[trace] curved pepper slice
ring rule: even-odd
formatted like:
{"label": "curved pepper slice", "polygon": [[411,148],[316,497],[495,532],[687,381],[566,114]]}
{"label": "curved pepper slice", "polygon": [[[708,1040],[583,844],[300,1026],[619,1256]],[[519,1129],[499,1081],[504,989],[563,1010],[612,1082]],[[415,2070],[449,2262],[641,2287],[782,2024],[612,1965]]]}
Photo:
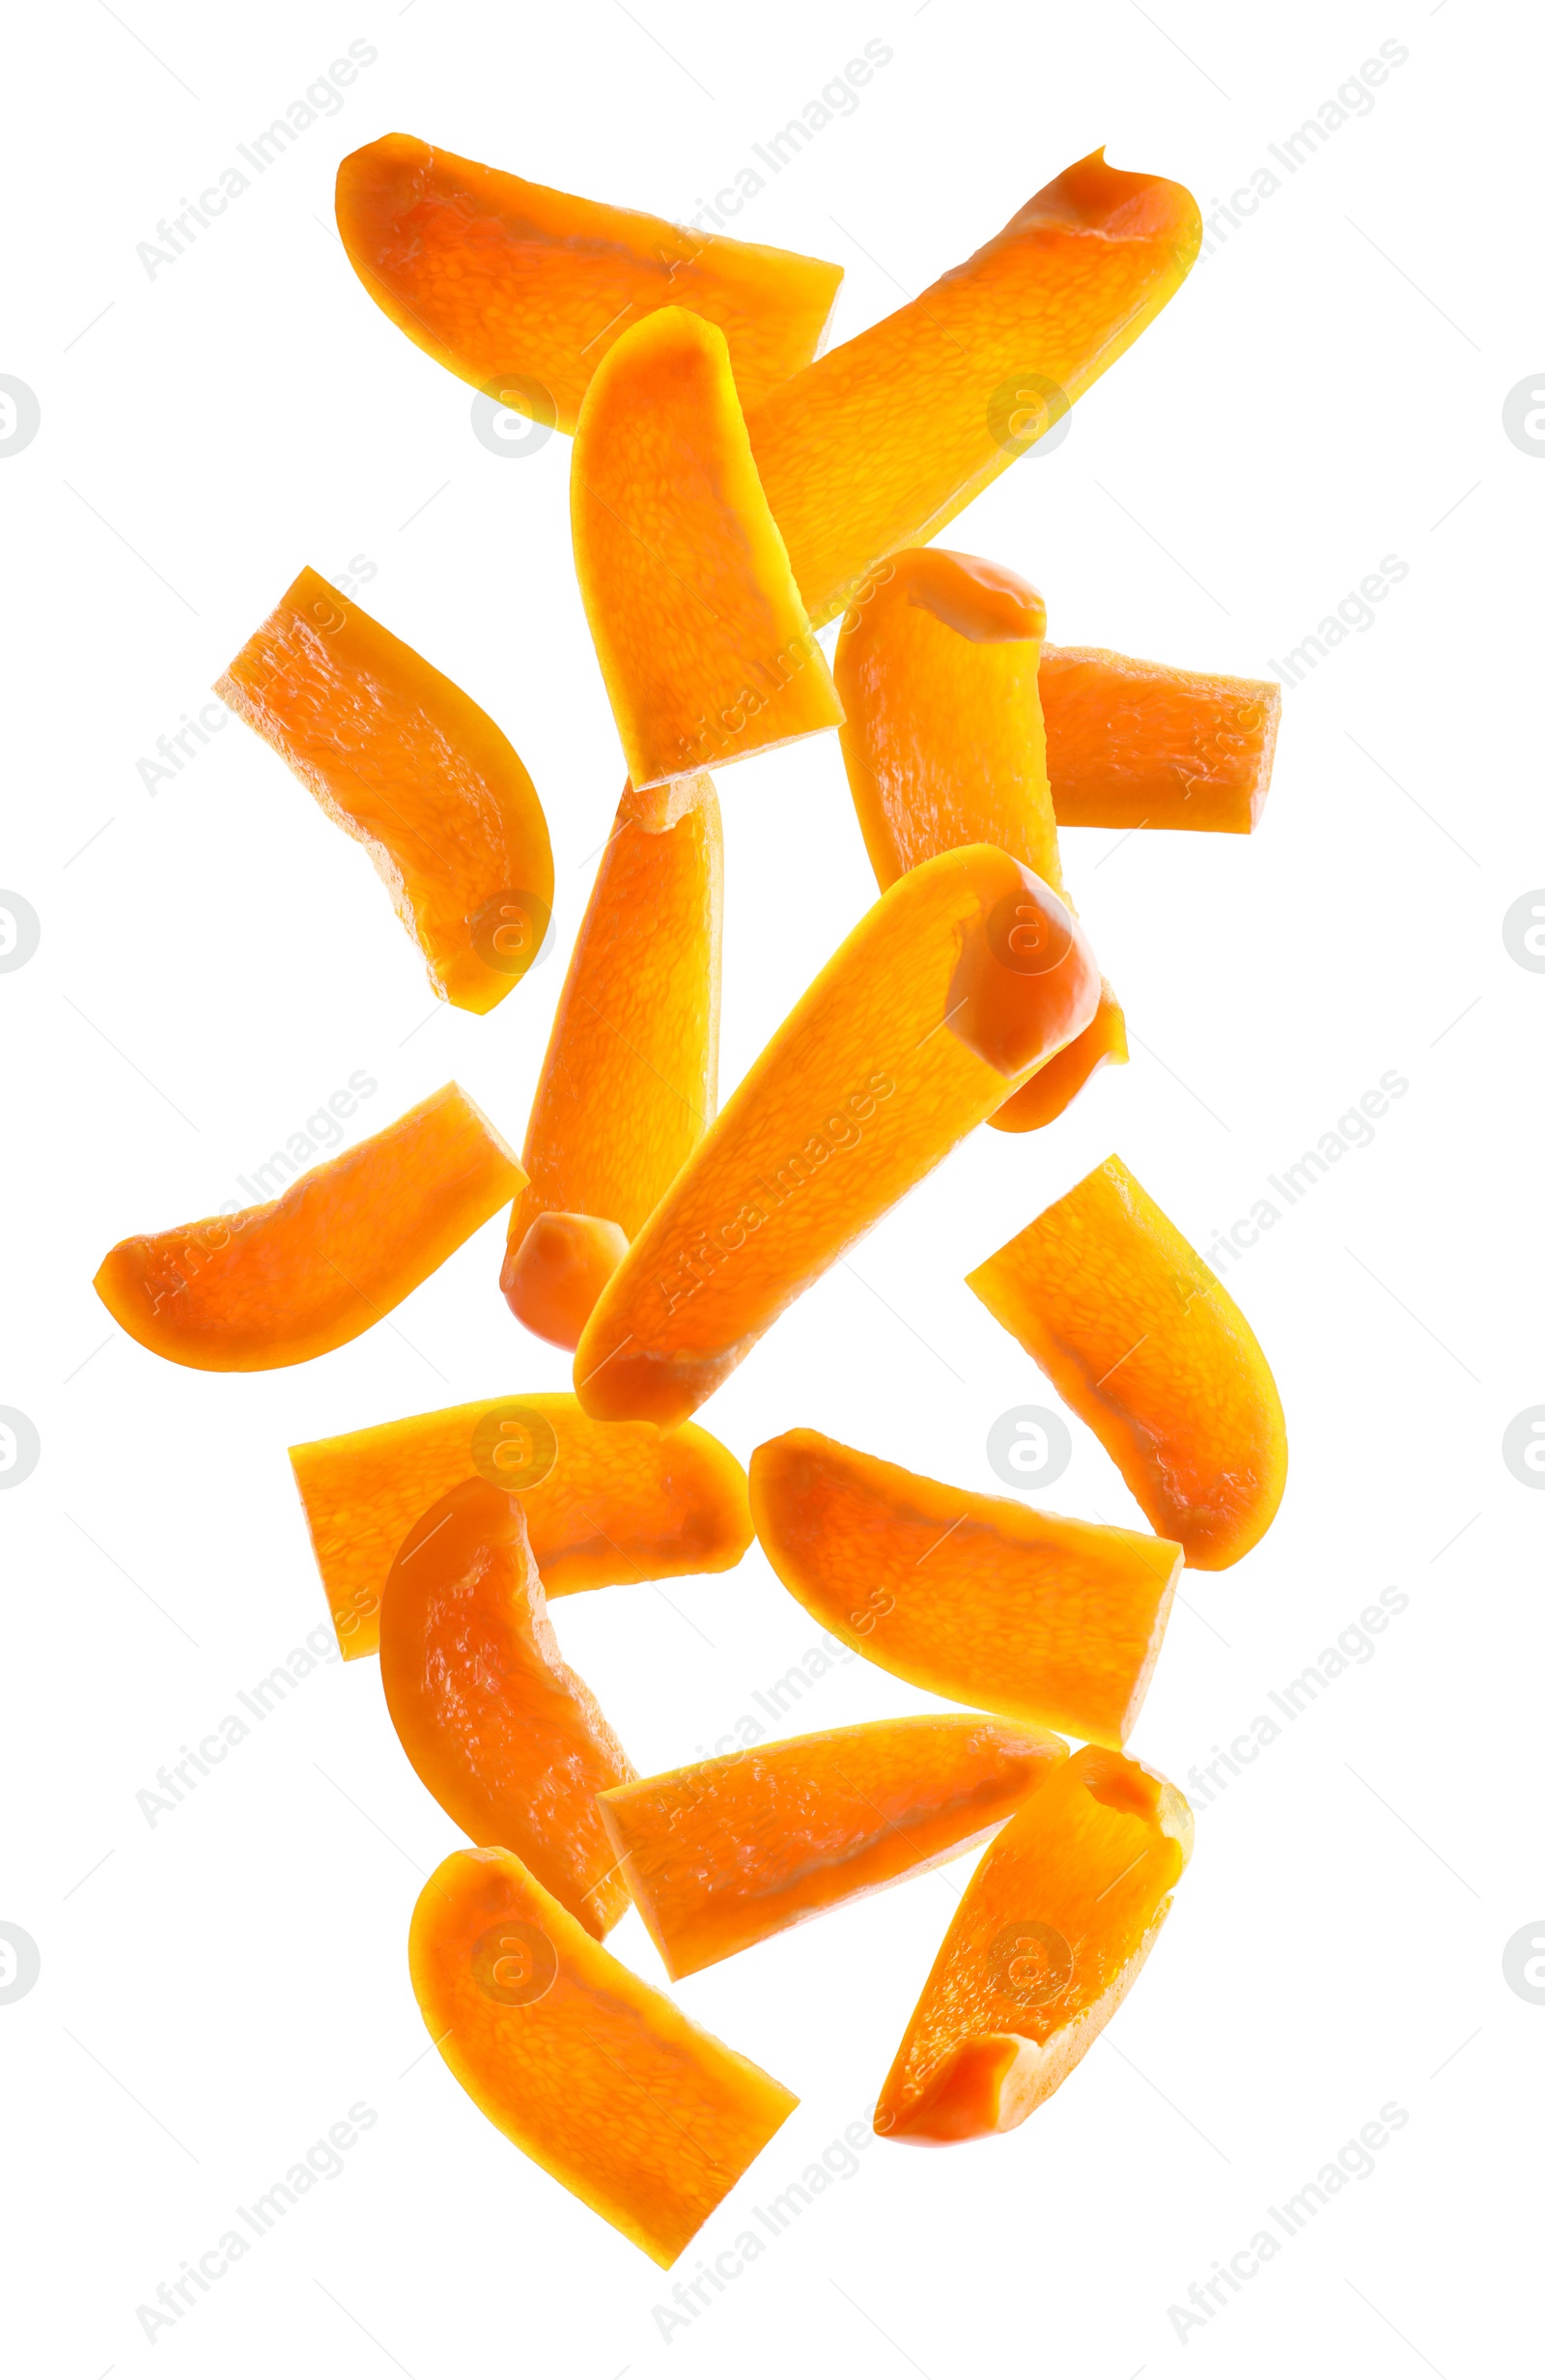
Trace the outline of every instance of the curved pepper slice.
{"label": "curved pepper slice", "polygon": [[1269,786],[1281,708],[1281,688],[1278,683],[1190,671],[1100,649],[1042,647],[1040,678],[1052,792],[1058,824],[1134,830],[1141,827],[1248,834],[1259,824]]}
{"label": "curved pepper slice", "polygon": [[379,1646],[381,1680],[394,1729],[419,1778],[455,1823],[478,1845],[498,1844],[513,1852],[598,1940],[608,1933],[629,1901],[596,1806],[595,1794],[637,1775],[587,1686],[563,1660],[553,1632],[519,1498],[475,1478],[460,1485],[423,1516],[401,1546],[382,1594]]}
{"label": "curved pepper slice", "polygon": [[215,1372],[254,1372],[295,1364],[341,1346],[380,1319],[423,1282],[524,1183],[515,1153],[454,1082],[418,1104],[382,1131],[313,1168],[273,1202],[118,1243],[103,1260],[93,1286],[122,1327],[149,1350],[186,1366]]}
{"label": "curved pepper slice", "polygon": [[984,1855],[957,1910],[880,2096],[874,2129],[884,2138],[931,2146],[1012,2130],[1061,2084],[1121,2003],[1152,1947],[1192,1846],[1192,1817],[1182,1794],[1157,1772],[1115,1752],[1090,1747],[1076,1753],[1010,1822]]}
{"label": "curved pepper slice", "polygon": [[1099,1436],[1154,1529],[1181,1542],[1190,1567],[1216,1571],[1238,1561],[1264,1534],[1279,1506],[1288,1467],[1285,1424],[1276,1383],[1254,1334],[1225,1289],[1117,1157],[1112,1155],[968,1277],[968,1286],[1031,1355],[1065,1401]]}
{"label": "curved pepper slice", "polygon": [[572,432],[590,376],[620,331],[662,305],[686,304],[725,331],[744,403],[753,404],[815,354],[842,277],[842,268],[801,255],[688,230],[658,217],[563,193],[436,149],[410,135],[391,132],[344,159],[337,174],[336,210],[340,237],[355,272],[381,310],[434,360],[489,394],[494,390],[508,407]]}
{"label": "curved pepper slice", "polygon": [[574,551],[581,595],[633,786],[641,790],[838,724],[841,715],[824,654],[811,632],[781,537],[758,482],[722,332],[680,306],[670,306],[623,333],[594,374],[576,428],[570,484]]}
{"label": "curved pepper slice", "polygon": [[1001,851],[979,845],[947,852],[912,870],[879,898],[800,1000],[683,1167],[599,1299],[575,1356],[575,1384],[587,1410],[601,1418],[644,1418],[673,1428],[718,1386],[785,1307],[1037,1066],[1084,1028],[1098,1001],[1098,970],[1077,922],[1045,885]]}
{"label": "curved pepper slice", "polygon": [[799,2103],[794,2094],[700,2027],[595,1941],[506,1850],[485,1849],[454,1853],[430,1877],[414,1910],[408,1944],[412,1986],[430,2036],[457,2081],[491,2122],[546,2171],[663,2266],[669,2267]]}
{"label": "curved pepper slice", "polygon": [[530,777],[504,734],[471,697],[310,568],[303,570],[214,686],[219,696],[276,751],[334,823],[366,847],[404,924],[421,949],[435,994],[463,1009],[486,1014],[510,991],[538,954],[550,918],[553,873],[547,821]]}
{"label": "curved pepper slice", "polygon": [[[630,1237],[639,1229],[712,1119],[716,1107],[722,900],[722,842],[718,804],[711,779],[703,774],[681,785],[671,824],[658,832],[639,822],[637,797],[625,791],[574,949],[532,1107],[522,1156],[529,1183],[513,1206],[501,1288],[518,1318],[540,1329],[533,1318],[564,1249],[532,1250],[528,1235],[546,1212],[603,1219]],[[561,1343],[573,1349],[595,1296]]]}
{"label": "curved pepper slice", "polygon": [[[919,862],[962,843],[991,842],[1024,863],[1066,901],[1050,788],[1037,675],[1046,610],[1040,594],[1015,573],[973,556],[933,548],[906,551],[882,567],[872,598],[847,614],[835,655],[834,677],[846,717],[840,735],[848,780],[869,856],[882,891]],[[999,1129],[1021,1130],[1053,1120],[1101,1063],[1127,1059],[1124,1018],[1109,985],[1102,982],[1100,1006],[1090,1026],[990,1119]]]}
{"label": "curved pepper slice", "polygon": [[533,1552],[548,1599],[622,1583],[727,1571],[740,1562],[752,1536],[744,1472],[726,1447],[695,1424],[663,1438],[648,1424],[593,1422],[573,1395],[544,1392],[469,1403],[292,1447],[290,1457],[335,1629],[346,1660],[377,1652],[381,1591],[403,1539],[424,1512],[461,1482],[476,1475],[520,1493]]}
{"label": "curved pepper slice", "polygon": [[756,408],[748,424],[758,468],[812,622],[818,627],[853,603],[877,565],[896,550],[928,541],[1040,435],[1129,347],[1178,288],[1200,248],[1201,219],[1193,196],[1175,183],[1108,167],[1101,151],[1075,164],[1032,198],[995,239],[900,310],[808,366]]}
{"label": "curved pepper slice", "polygon": [[782,1583],[827,1629],[878,1665],[933,1694],[1119,1748],[1136,1723],[1160,1650],[1184,1555],[1179,1544],[937,1483],[802,1429],[759,1446],[750,1464],[751,1506],[759,1542]]}
{"label": "curved pepper slice", "polygon": [[971,1714],[881,1720],[795,1738],[608,1789],[600,1796],[600,1810],[635,1903],[673,1980],[697,1971],[810,1916],[937,1865],[982,1841],[1052,1774],[1068,1750],[1055,1735]]}

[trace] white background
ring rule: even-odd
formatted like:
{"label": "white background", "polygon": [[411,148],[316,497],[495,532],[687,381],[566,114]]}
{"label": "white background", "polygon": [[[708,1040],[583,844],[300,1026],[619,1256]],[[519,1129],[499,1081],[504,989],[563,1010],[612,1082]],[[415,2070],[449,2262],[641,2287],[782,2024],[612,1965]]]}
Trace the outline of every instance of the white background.
{"label": "white background", "polygon": [[[42,917],[38,956],[0,981],[9,1150],[1,1400],[37,1423],[42,1461],[0,1504],[5,1544],[0,1913],[41,1945],[42,1980],[0,2013],[9,2364],[24,2374],[479,2374],[1048,2372],[1094,2380],[1170,2370],[1463,2380],[1519,2367],[1544,2013],[1503,1981],[1503,1946],[1545,1910],[1536,1809],[1539,1503],[1503,1466],[1503,1427],[1545,1396],[1536,1254],[1540,978],[1505,954],[1502,916],[1544,877],[1536,728],[1541,460],[1503,435],[1503,398],[1545,362],[1536,300],[1538,37],[1521,11],[1411,7],[1089,6],[712,9],[682,0],[238,9],[71,0],[13,26],[6,134],[9,298],[1,367],[37,391],[41,433],[0,465],[8,694],[1,879]],[[948,1480],[992,1488],[983,1441],[1005,1407],[1054,1399],[961,1276],[1113,1148],[1200,1247],[1390,1069],[1409,1093],[1228,1275],[1278,1374],[1293,1442],[1289,1493],[1270,1540],[1234,1572],[1188,1578],[1133,1749],[1183,1782],[1390,1585],[1409,1607],[1210,1807],[1165,1936],[1132,1999],[1061,2093],[1011,2138],[930,2156],[879,2143],[668,2341],[669,2281],[505,2144],[426,2050],[404,1952],[419,1880],[459,1839],[397,1749],[373,1663],[326,1666],[154,1829],[134,1797],[325,1617],[284,1455],[289,1442],[475,1397],[567,1385],[566,1359],[520,1332],[498,1297],[499,1220],[368,1337],[301,1370],[220,1379],[161,1364],[110,1327],[89,1283],[112,1241],[211,1211],[353,1071],[377,1078],[367,1130],[455,1076],[519,1143],[563,968],[560,954],[485,1021],[438,1007],[368,864],[239,723],[151,796],[136,773],[307,561],[334,579],[368,557],[367,607],[490,708],[529,764],[551,822],[566,955],[623,773],[569,563],[566,440],[512,460],[475,442],[466,389],[403,340],[357,286],[330,226],[337,158],[392,128],[563,187],[687,217],[873,38],[894,58],[735,226],[846,266],[836,336],[889,312],[1091,147],[1224,197],[1390,38],[1408,62],[1216,252],[1079,410],[1058,451],[1019,463],[947,534],[1044,588],[1053,638],[1262,675],[1391,553],[1410,575],[1287,698],[1275,783],[1256,837],[1068,835],[1067,877],[1139,1042],[1047,1134],[977,1137],[776,1326],[702,1417],[739,1452],[802,1423]],[[967,1870],[957,1866],[802,1929],[680,1986],[685,2006],[800,2092],[802,2106],[697,2243],[716,2254],[872,2102]],[[832,736],[727,770],[726,1090],[874,892]],[[732,1575],[565,1601],[558,1633],[643,1771],[692,1757],[808,1649],[815,1631],[754,1551]],[[148,278],[134,249],[356,39],[379,52],[351,92],[177,262]],[[152,2345],[135,2313],[359,2100],[379,2118],[323,2183]],[[1410,2119],[1358,2180],[1184,2341],[1167,2313],[1391,2100]],[[811,1727],[928,1706],[856,1661],[800,1706]],[[1138,1516],[1099,1446],[1082,1427],[1053,1506],[1129,1523]],[[656,1980],[660,1969],[633,1916],[612,1946]]]}

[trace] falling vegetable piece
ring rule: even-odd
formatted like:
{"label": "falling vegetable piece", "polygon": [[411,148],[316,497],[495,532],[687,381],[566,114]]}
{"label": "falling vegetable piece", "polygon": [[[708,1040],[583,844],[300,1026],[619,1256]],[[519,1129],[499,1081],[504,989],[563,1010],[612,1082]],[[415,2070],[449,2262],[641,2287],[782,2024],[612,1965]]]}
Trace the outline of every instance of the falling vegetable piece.
{"label": "falling vegetable piece", "polygon": [[663,1437],[648,1424],[593,1422],[571,1394],[534,1393],[473,1402],[292,1447],[290,1458],[339,1641],[346,1660],[377,1652],[381,1593],[402,1541],[420,1516],[459,1483],[476,1476],[520,1494],[532,1548],[548,1600],[620,1583],[728,1571],[741,1561],[752,1535],[744,1472],[731,1452],[695,1424]]}
{"label": "falling vegetable piece", "polygon": [[[834,678],[846,717],[840,735],[848,780],[871,863],[882,891],[921,861],[963,843],[993,843],[1025,864],[1066,902],[1046,761],[1046,742],[1036,680],[1046,611],[1039,592],[1013,573],[973,556],[929,547],[902,552],[881,568],[871,600],[847,613],[834,661]],[[1090,1026],[990,1119],[999,1129],[1024,1130],[1054,1119],[1101,1063],[1127,1059],[1124,1019],[1109,984],[1102,983],[1100,1006]]]}
{"label": "falling vegetable piece", "polygon": [[93,1286],[121,1326],[150,1351],[181,1364],[214,1373],[263,1371],[303,1362],[352,1341],[396,1307],[519,1190],[525,1177],[512,1151],[473,1102],[453,1082],[377,1134],[308,1171],[276,1201],[117,1244],[103,1261]]}
{"label": "falling vegetable piece", "polygon": [[801,255],[688,230],[656,216],[562,193],[436,149],[410,135],[391,132],[344,159],[337,174],[336,219],[349,260],[377,305],[421,349],[448,370],[516,411],[572,432],[590,377],[620,332],[660,306],[684,304],[724,330],[744,404],[752,405],[815,354],[842,277],[841,268]]}
{"label": "falling vegetable piece", "polygon": [[983,1840],[1052,1775],[1068,1751],[1057,1736],[973,1714],[880,1720],[762,1745],[602,1792],[599,1807],[632,1896],[673,1980],[688,1975],[811,1916],[957,1856]]}
{"label": "falling vegetable piece", "polygon": [[587,1410],[602,1419],[647,1419],[671,1429],[713,1393],[782,1310],[1036,1067],[1083,1029],[1098,1003],[1099,971],[1076,921],[1044,884],[1001,851],[978,845],[943,853],[902,877],[866,914],[791,1011],[672,1183],[600,1297],[575,1356],[575,1385]]}
{"label": "falling vegetable piece", "polygon": [[811,632],[784,546],[758,482],[722,331],[677,304],[624,331],[595,372],[576,427],[570,481],[574,551],[580,590],[632,785],[640,791],[837,724],[842,717],[824,654]]}
{"label": "falling vegetable piece", "polygon": [[1058,824],[1130,830],[1143,827],[1248,834],[1260,823],[1269,785],[1281,707],[1281,686],[1272,682],[1192,672],[1101,649],[1042,647],[1040,681],[1052,791]]}
{"label": "falling vegetable piece", "polygon": [[903,308],[825,355],[772,392],[750,415],[749,430],[758,470],[812,622],[818,627],[858,600],[878,565],[902,547],[925,543],[1051,426],[1136,339],[1183,281],[1200,248],[1201,218],[1191,193],[1171,182],[1110,168],[1100,151],[1075,164],[1026,203],[1001,233]]}
{"label": "falling vegetable piece", "polygon": [[702,2029],[606,1951],[503,1849],[453,1853],[429,1878],[414,1910],[408,1941],[411,1981],[429,2034],[454,2077],[489,2120],[546,2171],[664,2267],[677,2257],[799,2103],[781,2084]]}
{"label": "falling vegetable piece", "polygon": [[1099,1436],[1154,1529],[1181,1543],[1190,1567],[1216,1571],[1235,1563],[1261,1539],[1279,1506],[1288,1467],[1285,1424],[1276,1384],[1254,1334],[1225,1289],[1116,1156],[1110,1157],[970,1275],[967,1282],[994,1316],[1029,1352],[1067,1403]]}
{"label": "falling vegetable piece", "polygon": [[1180,1791],[1147,1767],[1111,1751],[1086,1746],[1059,1769],[988,1847],[960,1903],[880,2096],[874,2129],[884,2138],[929,2146],[1013,2130],[1062,2083],[1120,2004],[1148,1956],[1192,1847],[1192,1814]]}
{"label": "falling vegetable piece", "polygon": [[604,1937],[628,1905],[628,1894],[596,1806],[595,1794],[636,1775],[586,1685],[562,1661],[518,1497],[474,1477],[428,1510],[405,1540],[388,1577],[381,1601],[379,1654],[382,1684],[393,1727],[422,1783],[476,1845],[504,1845],[598,1939]]}
{"label": "falling vegetable piece", "polygon": [[303,570],[216,683],[214,692],[278,752],[333,822],[365,845],[403,922],[419,947],[437,996],[464,1009],[486,1014],[514,987],[538,954],[550,919],[553,874],[547,822],[531,779],[512,746],[488,715],[453,683],[310,568]]}
{"label": "falling vegetable piece", "polygon": [[572,1352],[606,1281],[626,1253],[629,1239],[619,1225],[589,1213],[540,1212],[519,1241],[509,1246],[500,1281],[512,1313],[534,1334]]}
{"label": "falling vegetable piece", "polygon": [[938,1483],[808,1431],[797,1429],[757,1448],[750,1465],[751,1506],[759,1542],[782,1583],[827,1630],[880,1666],[933,1694],[1118,1748],[1134,1727],[1157,1660],[1184,1555],[1179,1544]]}

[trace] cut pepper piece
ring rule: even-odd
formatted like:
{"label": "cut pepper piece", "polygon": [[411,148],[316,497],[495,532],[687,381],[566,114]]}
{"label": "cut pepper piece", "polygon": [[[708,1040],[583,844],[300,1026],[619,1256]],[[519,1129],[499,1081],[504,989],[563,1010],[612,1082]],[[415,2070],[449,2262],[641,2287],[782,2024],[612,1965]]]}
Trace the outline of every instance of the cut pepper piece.
{"label": "cut pepper piece", "polygon": [[[561,1243],[532,1246],[533,1228],[548,1210],[604,1220],[630,1238],[645,1221],[716,1113],[722,918],[722,841],[718,803],[710,778],[702,774],[672,788],[671,823],[657,831],[639,820],[639,798],[626,789],[573,951],[528,1122],[523,1157],[529,1184],[513,1207],[501,1285],[514,1312],[533,1329],[565,1251]],[[573,1349],[605,1277],[602,1274],[581,1313],[578,1296],[564,1302],[576,1323],[572,1337],[541,1332]]]}
{"label": "cut pepper piece", "polygon": [[117,1322],[144,1347],[180,1364],[216,1373],[261,1371],[299,1363],[341,1346],[379,1320],[425,1280],[522,1185],[525,1177],[512,1151],[473,1102],[453,1082],[417,1105],[381,1131],[308,1171],[276,1201],[118,1243],[103,1261],[93,1285]]}
{"label": "cut pepper piece", "polygon": [[1029,1352],[1071,1408],[1096,1432],[1154,1529],[1181,1543],[1189,1566],[1215,1571],[1238,1561],[1265,1533],[1280,1503],[1288,1466],[1285,1423],[1275,1381],[1255,1335],[1225,1289],[1118,1158],[1110,1156],[970,1275],[967,1282],[992,1314]]}
{"label": "cut pepper piece", "polygon": [[1115,1752],[1087,1746],[1059,1768],[986,1851],[963,1897],[907,2029],[877,2107],[874,2129],[884,2138],[932,2146],[1012,2130],[1059,2086],[1119,2006],[1150,1952],[1192,1847],[1192,1817],[1182,1794],[1155,1771]]}
{"label": "cut pepper piece", "polygon": [[1270,780],[1281,708],[1281,688],[1273,682],[1189,671],[1095,648],[1046,646],[1042,647],[1040,680],[1052,793],[1058,824],[1134,830],[1142,827],[1248,834],[1260,823]]}
{"label": "cut pepper piece", "polygon": [[1135,1724],[1157,1660],[1184,1555],[1178,1544],[1075,1519],[933,1481],[808,1431],[797,1429],[757,1448],[750,1464],[751,1506],[759,1542],[784,1586],[828,1630],[880,1666],[931,1693],[1119,1749]]}
{"label": "cut pepper piece", "polygon": [[749,427],[759,472],[812,622],[818,627],[858,599],[876,567],[898,549],[927,542],[1064,412],[1134,341],[1184,280],[1199,248],[1202,223],[1194,198],[1177,184],[1108,167],[1101,150],[1071,167],[1032,198],[996,238],[893,315],[820,358],[772,393],[752,413]]}
{"label": "cut pepper piece", "polygon": [[1098,1003],[1099,971],[1076,921],[1045,885],[1001,851],[978,845],[943,853],[902,877],[861,920],[787,1017],[682,1169],[600,1297],[575,1356],[575,1383],[586,1409],[601,1419],[638,1418],[671,1429],[714,1392],[785,1307],[1036,1067],[1083,1029]]}
{"label": "cut pepper piece", "polygon": [[599,1807],[635,1903],[673,1980],[697,1971],[808,1917],[954,1857],[991,1834],[1067,1757],[1067,1747],[1056,1735],[975,1715],[885,1719],[775,1742],[605,1790]]}
{"label": "cut pepper piece", "polygon": [[722,332],[681,306],[670,306],[624,332],[593,375],[576,428],[570,484],[574,551],[581,595],[633,786],[640,791],[837,724],[842,717],[825,657],[811,632],[781,537],[758,482]]}
{"label": "cut pepper piece", "polygon": [[660,306],[686,304],[725,332],[744,404],[752,405],[815,354],[842,277],[842,268],[798,254],[688,230],[653,215],[563,193],[436,149],[410,135],[391,132],[342,160],[337,176],[336,213],[342,243],[362,284],[389,319],[436,362],[512,409],[571,432],[594,368],[622,331]]}
{"label": "cut pepper piece", "polygon": [[411,1981],[429,2034],[456,2080],[492,2123],[545,2170],[661,2265],[669,2267],[799,2103],[793,2093],[697,2026],[596,1942],[507,1850],[484,1849],[455,1853],[432,1874],[415,1907],[408,1940]]}
{"label": "cut pepper piece", "polygon": [[403,922],[421,949],[435,994],[462,1008],[485,1014],[506,996],[538,955],[550,919],[553,874],[547,821],[531,779],[515,750],[491,718],[459,687],[308,567],[215,683],[220,697],[277,751],[332,821],[366,847]]}
{"label": "cut pepper piece", "polygon": [[511,1240],[500,1280],[512,1314],[536,1335],[572,1352],[602,1289],[627,1251],[628,1237],[619,1225],[589,1213],[540,1212],[518,1244]]}
{"label": "cut pepper piece", "polygon": [[595,1794],[637,1775],[589,1689],[561,1658],[518,1497],[475,1478],[455,1488],[426,1513],[404,1541],[382,1593],[379,1647],[381,1681],[394,1729],[421,1782],[476,1845],[504,1845],[599,1940],[610,1931],[629,1902],[596,1802]]}
{"label": "cut pepper piece", "polygon": [[[1046,612],[1040,594],[1017,574],[973,556],[930,547],[904,552],[882,567],[872,598],[846,615],[834,661],[834,677],[846,720],[840,735],[848,780],[872,865],[882,891],[919,862],[959,844],[993,843],[1022,862],[1067,902],[1050,787],[1037,674]],[[1101,1063],[1127,1059],[1124,1018],[1108,983],[1093,1022],[990,1119],[1000,1129],[1023,1130],[1053,1120]]]}
{"label": "cut pepper piece", "polygon": [[478,1476],[520,1495],[531,1544],[548,1600],[620,1583],[724,1572],[740,1562],[752,1536],[744,1472],[726,1447],[695,1424],[663,1438],[648,1424],[593,1422],[571,1394],[542,1393],[474,1402],[291,1447],[290,1458],[333,1621],[346,1660],[377,1652],[381,1592],[403,1539],[423,1513],[462,1481]]}

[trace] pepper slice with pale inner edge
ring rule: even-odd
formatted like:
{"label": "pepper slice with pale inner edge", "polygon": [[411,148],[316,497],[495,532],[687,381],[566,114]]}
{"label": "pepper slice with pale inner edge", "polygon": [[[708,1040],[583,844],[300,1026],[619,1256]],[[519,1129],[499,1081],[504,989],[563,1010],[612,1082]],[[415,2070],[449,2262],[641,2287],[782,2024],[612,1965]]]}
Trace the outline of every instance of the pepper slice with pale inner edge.
{"label": "pepper slice with pale inner edge", "polygon": [[1250,834],[1259,824],[1269,786],[1281,706],[1279,684],[1186,670],[1096,648],[1042,646],[1039,686],[1046,725],[1048,767],[1057,824],[1131,831],[1140,828]]}

